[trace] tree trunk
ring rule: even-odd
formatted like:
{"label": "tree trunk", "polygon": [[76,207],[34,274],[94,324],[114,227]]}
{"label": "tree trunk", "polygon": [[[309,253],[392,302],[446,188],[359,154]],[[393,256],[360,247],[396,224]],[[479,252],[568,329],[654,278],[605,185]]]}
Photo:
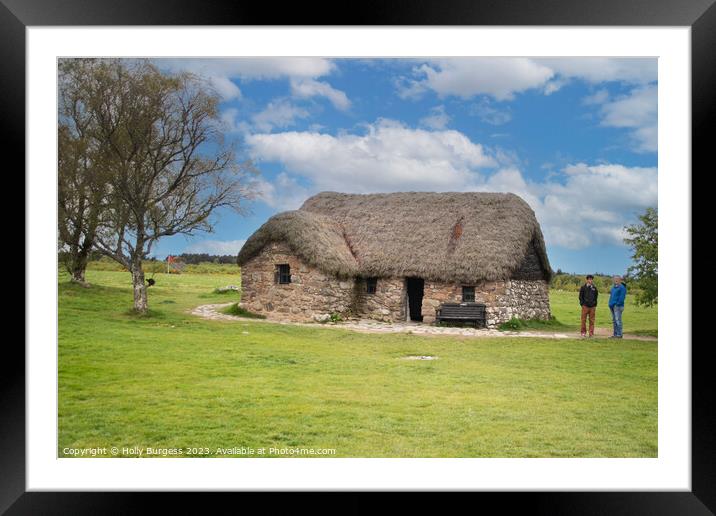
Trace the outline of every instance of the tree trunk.
{"label": "tree trunk", "polygon": [[134,311],[140,314],[144,314],[148,311],[147,294],[147,289],[145,281],[144,272],[140,261],[139,263],[133,263],[131,269],[133,286],[134,300]]}
{"label": "tree trunk", "polygon": [[71,273],[71,281],[79,284],[85,287],[89,287],[89,285],[85,279],[85,267],[75,266]]}
{"label": "tree trunk", "polygon": [[89,285],[86,281],[85,277],[85,273],[88,261],[88,251],[81,250],[78,255],[74,256],[72,260],[71,269],[71,281],[75,282],[85,287],[89,287]]}
{"label": "tree trunk", "polygon": [[82,285],[84,287],[89,287],[89,285],[86,281],[85,277],[85,273],[89,257],[89,249],[80,248],[78,249],[71,249],[68,256],[65,261],[66,268],[70,274],[70,280],[75,283]]}

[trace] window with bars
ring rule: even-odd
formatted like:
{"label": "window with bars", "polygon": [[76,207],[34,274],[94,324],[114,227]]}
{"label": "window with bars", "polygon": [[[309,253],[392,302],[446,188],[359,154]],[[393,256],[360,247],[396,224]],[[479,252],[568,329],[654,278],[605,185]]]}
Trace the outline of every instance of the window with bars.
{"label": "window with bars", "polygon": [[475,302],[475,287],[473,286],[463,286],[462,289],[462,301],[465,302]]}
{"label": "window with bars", "polygon": [[286,264],[277,264],[275,272],[275,283],[282,284],[287,284],[291,283],[290,265]]}
{"label": "window with bars", "polygon": [[375,294],[377,290],[377,278],[367,278],[366,281],[366,292],[369,294]]}

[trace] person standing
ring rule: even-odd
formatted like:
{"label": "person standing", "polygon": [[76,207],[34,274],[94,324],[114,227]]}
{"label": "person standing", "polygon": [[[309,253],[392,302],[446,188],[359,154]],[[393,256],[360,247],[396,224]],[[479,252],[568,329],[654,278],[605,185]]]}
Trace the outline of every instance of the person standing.
{"label": "person standing", "polygon": [[581,337],[587,337],[586,319],[589,318],[589,337],[593,337],[594,333],[596,309],[598,297],[598,291],[596,287],[593,283],[593,275],[590,274],[586,276],[586,283],[580,288],[579,295],[579,301],[581,308]]}
{"label": "person standing", "polygon": [[625,285],[623,285],[621,276],[613,276],[614,283],[610,292],[609,307],[612,315],[613,325],[613,335],[609,338],[622,338],[623,330],[622,316],[624,309],[625,300],[627,292]]}

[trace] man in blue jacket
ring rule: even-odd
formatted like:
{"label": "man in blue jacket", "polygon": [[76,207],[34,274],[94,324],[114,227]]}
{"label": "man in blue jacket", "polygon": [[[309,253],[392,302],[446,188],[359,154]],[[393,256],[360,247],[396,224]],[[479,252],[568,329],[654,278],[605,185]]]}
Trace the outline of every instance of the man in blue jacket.
{"label": "man in blue jacket", "polygon": [[622,314],[624,310],[624,306],[626,295],[626,287],[622,284],[622,280],[621,276],[614,276],[613,280],[614,284],[611,288],[609,302],[609,307],[612,315],[613,325],[613,335],[609,338],[622,338],[622,332],[623,328],[622,321]]}

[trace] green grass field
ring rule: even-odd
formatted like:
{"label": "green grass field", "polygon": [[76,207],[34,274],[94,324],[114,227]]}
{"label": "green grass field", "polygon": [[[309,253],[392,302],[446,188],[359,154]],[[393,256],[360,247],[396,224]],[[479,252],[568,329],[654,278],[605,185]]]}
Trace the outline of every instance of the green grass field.
{"label": "green grass field", "polygon": [[[657,345],[656,341],[507,338],[422,337],[406,334],[362,334],[318,325],[314,328],[256,322],[202,320],[185,312],[200,304],[238,301],[237,293],[216,294],[214,288],[239,282],[239,274],[156,274],[157,284],[149,289],[150,317],[138,317],[129,313],[132,298],[129,273],[90,270],[86,276],[93,286],[87,289],[71,284],[62,273],[59,286],[59,457],[65,448],[111,447],[206,448],[209,456],[224,455],[217,448],[333,448],[339,457],[657,457]],[[578,324],[579,307],[572,293],[553,292],[553,313],[571,329]],[[656,309],[640,311],[627,306],[624,329],[656,333]],[[406,355],[434,355],[440,358],[430,361],[403,360]],[[600,307],[598,324],[608,326],[609,318]]]}

